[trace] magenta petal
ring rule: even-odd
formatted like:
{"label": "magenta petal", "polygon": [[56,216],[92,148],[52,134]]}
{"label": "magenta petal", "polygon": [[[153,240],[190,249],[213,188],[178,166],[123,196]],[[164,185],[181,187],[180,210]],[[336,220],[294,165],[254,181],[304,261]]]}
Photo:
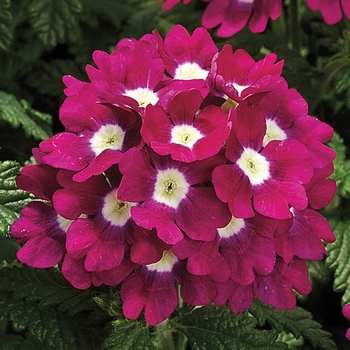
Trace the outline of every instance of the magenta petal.
{"label": "magenta petal", "polygon": [[141,133],[144,140],[148,145],[151,145],[151,141],[155,141],[158,143],[170,143],[171,137],[171,129],[173,126],[167,114],[162,107],[155,105],[157,106],[148,105],[144,112],[143,122],[141,130]]}
{"label": "magenta petal", "polygon": [[77,196],[73,193],[64,189],[60,189],[55,192],[52,200],[54,207],[59,214],[64,218],[73,220],[78,218],[82,214],[82,210]]}
{"label": "magenta petal", "polygon": [[73,176],[73,179],[78,182],[82,182],[85,181],[91,177],[101,174],[111,167],[113,164],[118,164],[122,156],[122,152],[110,149],[106,149],[101,153],[97,157],[93,159],[87,167],[78,173]]}
{"label": "magenta petal", "polygon": [[57,264],[62,258],[65,252],[65,248],[62,242],[57,241],[49,236],[38,236],[29,240],[17,253],[17,257],[19,261],[33,267],[40,268],[48,268],[53,266]]}
{"label": "magenta petal", "polygon": [[138,264],[146,265],[157,262],[162,258],[164,250],[170,249],[171,248],[158,238],[155,230],[150,231],[136,225],[132,221],[128,227],[127,234],[127,240],[131,247],[130,250],[130,259],[134,262]]}
{"label": "magenta petal", "polygon": [[202,94],[198,90],[192,89],[193,90],[182,91],[176,94],[172,99],[169,104],[168,109],[168,113],[171,117],[172,122],[176,125],[188,124],[192,124],[195,116],[199,109],[203,100]]}
{"label": "magenta petal", "polygon": [[176,212],[176,222],[181,229],[191,238],[195,240],[212,241],[216,236],[217,232],[217,228],[226,226],[231,219],[231,215],[226,204],[222,202],[217,198],[213,189],[209,187],[192,187],[187,196],[181,203],[181,204]]}
{"label": "magenta petal", "polygon": [[253,187],[253,199],[254,209],[262,215],[278,219],[287,219],[291,217],[289,206],[295,207],[299,210],[305,209],[307,205],[307,199],[304,187],[298,183],[278,182],[271,180],[266,182],[262,185]]}
{"label": "magenta petal", "polygon": [[65,257],[61,268],[63,276],[72,284],[74,288],[80,289],[84,290],[89,288],[92,284],[92,274],[88,272],[84,269],[84,258],[77,260],[73,258],[68,254]]}
{"label": "magenta petal", "polygon": [[143,284],[140,278],[137,273],[133,273],[123,281],[121,288],[120,294],[123,304],[123,312],[126,317],[132,319],[136,319],[140,316],[141,312],[145,305],[147,296],[147,292],[143,286]]}
{"label": "magenta petal", "polygon": [[97,239],[98,234],[95,230],[92,221],[88,219],[78,219],[71,224],[67,231],[67,239],[66,246],[67,250],[71,257],[75,259],[79,259],[83,257],[87,254],[91,247]]}
{"label": "magenta petal", "polygon": [[267,303],[279,309],[294,309],[296,305],[296,299],[292,289],[294,289],[298,292],[303,295],[310,293],[311,289],[311,284],[308,278],[308,272],[307,267],[304,261],[296,258],[291,264],[287,265],[280,259],[277,260],[276,265],[273,271],[269,276],[263,277],[257,276],[254,282],[254,292],[257,298],[261,300],[262,302]]}
{"label": "magenta petal", "polygon": [[109,270],[115,267],[119,266],[124,258],[124,253],[126,245],[125,240],[125,235],[124,228],[117,227],[110,225],[105,227],[97,225],[95,225],[94,229],[98,236],[96,240],[90,249],[87,253],[85,261],[84,266],[87,271],[98,271]]}
{"label": "magenta petal", "polygon": [[120,172],[124,175],[118,190],[118,199],[131,202],[141,202],[152,196],[154,189],[154,184],[156,177],[156,170],[151,165],[150,160],[146,152],[135,147],[127,151],[120,160],[119,167]]}
{"label": "magenta petal", "polygon": [[245,218],[254,216],[251,199],[252,195],[252,189],[248,177],[235,165],[222,164],[214,169],[212,175],[212,179],[217,196],[224,202],[228,203],[232,215],[238,218]]}
{"label": "magenta petal", "polygon": [[235,313],[240,313],[245,311],[249,309],[252,304],[254,299],[254,295],[252,285],[243,286],[232,281],[233,280],[229,280],[224,283],[217,283],[216,285],[218,290],[218,294],[214,301],[216,305],[222,307],[228,300],[230,310]]}
{"label": "magenta petal", "polygon": [[181,286],[180,292],[182,297],[185,302],[191,305],[204,305],[208,304],[214,300],[217,294],[217,290],[215,282],[207,276],[198,276],[190,274],[186,269],[183,264],[179,263],[174,265],[173,271],[177,281]]}
{"label": "magenta petal", "polygon": [[307,209],[302,211],[294,211],[294,215],[293,224],[288,233],[288,240],[292,246],[297,256],[303,259],[314,260],[322,260],[327,253],[321,239],[330,243],[334,241],[335,237],[327,220],[319,213],[311,209]]}
{"label": "magenta petal", "polygon": [[95,157],[90,147],[87,138],[78,136],[68,132],[63,132],[53,136],[53,137],[40,143],[40,149],[48,154],[43,157],[44,162],[56,168],[61,168],[74,171],[78,171],[82,169]]}
{"label": "magenta petal", "polygon": [[50,201],[54,192],[61,187],[56,180],[56,175],[58,170],[47,165],[30,164],[23,167],[20,175],[16,177],[16,183],[17,187],[21,189],[34,194],[38,198]]}
{"label": "magenta petal", "polygon": [[147,229],[156,228],[157,232],[157,236],[163,241],[168,244],[175,244],[179,242],[183,238],[183,234],[179,228],[174,222],[175,217],[174,214],[174,209],[171,208],[163,204],[156,202],[152,200],[148,200],[142,207],[137,207],[135,206],[131,208],[131,214],[135,222],[139,225]]}

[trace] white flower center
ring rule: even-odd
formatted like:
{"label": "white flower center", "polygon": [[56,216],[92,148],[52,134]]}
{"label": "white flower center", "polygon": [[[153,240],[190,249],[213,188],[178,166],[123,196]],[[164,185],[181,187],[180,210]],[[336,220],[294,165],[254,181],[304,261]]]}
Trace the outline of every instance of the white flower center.
{"label": "white flower center", "polygon": [[159,202],[167,205],[175,209],[177,208],[181,200],[185,198],[189,188],[189,185],[186,180],[184,176],[181,172],[176,169],[171,168],[171,169],[162,170],[158,171],[153,198],[155,200]]}
{"label": "white flower center", "polygon": [[197,63],[193,62],[185,62],[177,67],[175,71],[174,79],[188,80],[197,79],[201,79],[205,80],[207,78],[208,72],[208,71],[201,68]]}
{"label": "white flower center", "polygon": [[240,168],[248,177],[252,185],[257,185],[262,184],[265,180],[269,178],[270,174],[269,169],[269,163],[266,158],[254,150],[249,148],[245,148],[241,156],[237,162],[237,164]]}
{"label": "white flower center", "polygon": [[279,140],[281,141],[287,139],[287,136],[283,129],[281,129],[275,121],[270,119],[266,119],[266,124],[267,130],[266,128],[266,133],[263,140],[263,146],[265,147],[270,141],[275,140]]}
{"label": "white flower center", "polygon": [[191,149],[196,142],[203,137],[199,130],[198,130],[194,127],[191,125],[183,124],[181,125],[176,125],[172,128],[171,133],[171,143],[181,144],[182,145],[186,146]]}
{"label": "white flower center", "polygon": [[65,232],[67,232],[68,229],[71,224],[74,220],[65,219],[65,218],[58,214],[57,215],[57,221],[61,229]]}
{"label": "white flower center", "polygon": [[93,136],[90,141],[90,145],[92,149],[96,156],[97,156],[101,153],[106,149],[121,150],[124,140],[125,133],[120,126],[111,124],[107,124],[100,127],[100,128]]}
{"label": "white flower center", "polygon": [[227,87],[231,87],[232,86],[237,92],[239,97],[241,97],[241,93],[244,92],[242,91],[249,87],[249,85],[240,85],[234,82],[230,82],[232,83],[227,83],[226,85]]}
{"label": "white flower center", "polygon": [[130,90],[125,90],[124,95],[132,98],[137,101],[140,107],[145,107],[149,104],[154,105],[158,102],[159,99],[156,93],[150,89],[146,88],[136,88],[138,89]]}
{"label": "white flower center", "polygon": [[238,218],[234,218],[236,217],[232,216],[231,220],[228,224],[228,225],[223,228],[218,228],[218,233],[221,238],[228,238],[240,232],[240,231],[243,227],[244,229],[245,223],[244,219]]}
{"label": "white flower center", "polygon": [[113,189],[104,199],[104,202],[102,210],[102,214],[104,218],[112,224],[116,226],[124,226],[130,217],[131,217],[130,210],[131,207],[137,204],[132,202],[125,202],[117,199],[117,189]]}
{"label": "white flower center", "polygon": [[178,259],[171,250],[167,250],[169,251],[164,251],[163,254],[162,258],[157,262],[152,264],[146,265],[146,266],[149,271],[166,272],[171,272],[174,265],[178,260]]}

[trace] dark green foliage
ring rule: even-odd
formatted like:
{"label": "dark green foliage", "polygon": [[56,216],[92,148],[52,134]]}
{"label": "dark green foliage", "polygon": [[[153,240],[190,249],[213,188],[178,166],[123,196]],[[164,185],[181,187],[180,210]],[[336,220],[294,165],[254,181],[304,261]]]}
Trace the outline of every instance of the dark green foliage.
{"label": "dark green foliage", "polygon": [[268,349],[287,349],[287,345],[276,341],[278,333],[276,330],[260,330],[256,329],[257,323],[256,319],[251,317],[247,313],[241,314],[233,314],[225,307],[219,308],[213,305],[210,305],[202,308],[197,308],[190,312],[180,316],[174,323],[174,328],[180,332],[184,333],[188,339],[193,349],[204,350],[218,349],[219,350],[246,350],[257,349],[261,350]]}
{"label": "dark green foliage", "polygon": [[312,319],[312,315],[302,308],[297,307],[293,310],[277,310],[269,305],[256,301],[255,302],[249,311],[256,317],[260,326],[264,326],[267,321],[274,329],[280,332],[283,331],[292,333],[297,338],[303,337],[306,340],[310,342],[315,349],[328,350],[337,349],[336,344],[331,339],[331,334],[321,329],[321,325]]}
{"label": "dark green foliage", "polygon": [[93,298],[102,292],[92,290],[80,291],[73,288],[62,276],[57,269],[41,270],[23,266],[22,267],[4,268],[0,270],[0,278],[2,282],[0,297],[0,319],[8,319],[16,332],[26,331],[41,344],[46,346],[46,349],[96,349],[101,343],[105,336],[104,329],[108,317],[106,313],[98,308]]}

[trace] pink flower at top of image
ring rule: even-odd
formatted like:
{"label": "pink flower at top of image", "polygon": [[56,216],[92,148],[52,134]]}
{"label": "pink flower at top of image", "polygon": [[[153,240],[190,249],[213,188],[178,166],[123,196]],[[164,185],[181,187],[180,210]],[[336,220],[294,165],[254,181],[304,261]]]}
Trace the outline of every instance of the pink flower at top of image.
{"label": "pink flower at top of image", "polygon": [[[158,2],[163,2],[165,1],[165,3],[162,8],[163,11],[165,11],[169,10],[181,2],[181,0],[155,0]],[[183,0],[183,3],[186,5],[190,3],[192,1],[190,0]]]}
{"label": "pink flower at top of image", "polygon": [[343,14],[350,20],[350,1],[346,0],[305,0],[309,8],[314,11],[320,11],[322,15],[325,22],[330,25],[337,23],[343,18]]}
{"label": "pink flower at top of image", "polygon": [[274,20],[278,18],[282,11],[282,0],[209,0],[209,3],[204,12],[202,18],[202,25],[207,28],[214,28],[219,26],[217,34],[222,37],[228,37],[232,36],[241,30],[247,25],[250,30],[254,33],[262,33],[266,28],[269,18]]}

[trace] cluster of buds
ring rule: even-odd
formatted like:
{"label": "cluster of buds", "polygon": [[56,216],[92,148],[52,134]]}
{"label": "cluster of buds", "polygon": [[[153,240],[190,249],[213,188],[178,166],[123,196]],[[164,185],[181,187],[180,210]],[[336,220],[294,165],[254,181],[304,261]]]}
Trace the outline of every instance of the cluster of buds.
{"label": "cluster of buds", "polygon": [[334,237],[328,222],[318,211],[329,204],[335,192],[335,182],[328,178],[333,170],[334,151],[324,144],[331,139],[333,131],[330,126],[308,114],[308,104],[295,89],[290,88],[281,75],[283,64],[273,53],[256,62],[246,51],[226,45],[219,51],[205,28],[197,28],[191,35],[178,24],[163,39],[156,30],[138,40],[122,39],[111,54],[97,50],[93,54],[94,65],[85,67],[90,82],[82,82],[71,76],[64,76],[66,98],[58,112],[65,130],[42,142],[32,151],[37,164],[26,165],[17,179],[18,187],[34,194],[38,199],[25,207],[11,229],[11,234],[22,246],[17,255],[21,262],[37,268],[46,268],[58,265],[64,276],[75,288],[83,289],[104,284],[110,286],[119,285],[124,315],[132,320],[138,318],[143,310],[146,321],[154,326],[170,316],[177,306],[179,297],[190,305],[227,304],[233,312],[243,312],[250,307],[255,297],[280,309],[293,309],[296,303],[294,291],[306,296],[311,289],[305,260],[321,260],[326,254],[323,241],[332,242]]}

